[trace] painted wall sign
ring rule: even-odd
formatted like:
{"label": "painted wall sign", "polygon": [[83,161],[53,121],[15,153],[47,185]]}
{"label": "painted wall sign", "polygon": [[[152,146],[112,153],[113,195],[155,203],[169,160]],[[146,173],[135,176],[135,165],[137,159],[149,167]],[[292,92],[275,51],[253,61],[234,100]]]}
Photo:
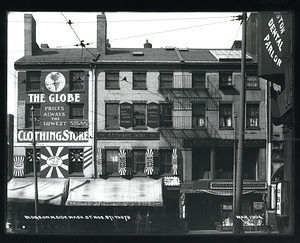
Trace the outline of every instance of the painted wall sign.
{"label": "painted wall sign", "polygon": [[78,119],[70,119],[69,122],[69,127],[72,128],[88,128],[89,126],[89,122],[88,120]]}
{"label": "painted wall sign", "polygon": [[33,103],[64,103],[81,102],[81,97],[80,93],[68,93],[54,94],[54,93],[47,95],[49,94],[41,93],[28,93],[28,102]]}
{"label": "painted wall sign", "polygon": [[40,173],[42,178],[64,178],[68,177],[68,164],[69,158],[68,151],[67,147],[42,147],[41,150],[41,161],[40,159],[41,167],[41,171]]}
{"label": "painted wall sign", "polygon": [[160,136],[159,137],[159,133],[153,132],[97,132],[97,139],[102,140],[159,140]]}
{"label": "painted wall sign", "polygon": [[52,92],[59,92],[65,87],[66,81],[64,75],[59,72],[52,72],[48,74],[45,79],[45,85],[48,90]]}
{"label": "painted wall sign", "polygon": [[48,130],[55,130],[59,129],[64,130],[68,128],[68,120],[69,115],[68,114],[67,107],[64,105],[60,103],[55,103],[51,104],[47,103],[42,103],[41,106],[41,127]]}
{"label": "painted wall sign", "polygon": [[128,128],[132,126],[132,104],[125,102],[120,104],[120,126],[126,128]]}
{"label": "painted wall sign", "polygon": [[[66,130],[62,131],[37,131],[35,132],[35,136],[36,142],[83,142],[88,141],[89,136],[88,131],[75,131]],[[18,142],[31,142],[33,139],[33,133],[32,131],[24,130],[18,130],[18,132],[17,136]]]}
{"label": "painted wall sign", "polygon": [[24,166],[25,156],[14,156],[13,161],[14,161],[14,165],[13,176],[16,177],[24,177],[25,175],[24,170]]}
{"label": "painted wall sign", "polygon": [[152,102],[147,105],[147,126],[152,127],[150,128],[155,128],[159,127],[159,104],[157,103]]}

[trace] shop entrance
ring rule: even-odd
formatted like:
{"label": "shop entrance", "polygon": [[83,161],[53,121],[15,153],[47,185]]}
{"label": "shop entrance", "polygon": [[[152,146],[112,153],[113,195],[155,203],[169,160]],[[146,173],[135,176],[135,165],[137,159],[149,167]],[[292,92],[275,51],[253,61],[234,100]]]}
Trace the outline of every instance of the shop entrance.
{"label": "shop entrance", "polygon": [[186,197],[186,213],[188,229],[190,230],[203,229],[216,229],[216,225],[220,222],[221,218],[221,214],[220,209],[221,202],[219,198],[213,195],[199,194],[187,194]]}

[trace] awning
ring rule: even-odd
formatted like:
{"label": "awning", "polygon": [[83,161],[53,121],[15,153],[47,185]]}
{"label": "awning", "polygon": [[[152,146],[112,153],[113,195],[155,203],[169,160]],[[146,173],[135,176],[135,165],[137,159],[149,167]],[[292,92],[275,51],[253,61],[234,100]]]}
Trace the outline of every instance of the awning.
{"label": "awning", "polygon": [[130,180],[122,178],[96,179],[82,179],[70,178],[69,195],[65,205],[74,206],[152,206],[157,207],[163,205],[162,194],[162,179],[157,180],[148,178],[134,178]]}
{"label": "awning", "polygon": [[[38,202],[41,204],[49,204],[60,205],[64,204],[64,200],[66,199],[67,188],[68,184],[68,179],[60,179],[54,178],[56,179],[44,178],[38,178]],[[7,201],[26,202],[33,202],[35,199],[35,192],[34,177],[29,177],[27,178],[13,178],[8,182],[7,187]]]}

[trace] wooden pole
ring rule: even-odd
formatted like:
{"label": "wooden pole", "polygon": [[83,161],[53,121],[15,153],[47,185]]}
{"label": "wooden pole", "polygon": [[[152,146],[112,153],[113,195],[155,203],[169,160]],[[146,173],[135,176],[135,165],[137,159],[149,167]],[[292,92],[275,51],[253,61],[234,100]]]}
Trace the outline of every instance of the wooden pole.
{"label": "wooden pole", "polygon": [[[33,152],[32,156],[33,160],[34,176],[35,195],[35,201],[34,199],[35,205],[35,215],[37,218],[38,214],[38,187],[37,176],[36,159],[36,149],[35,132],[35,121],[34,112],[34,108],[32,105],[31,109],[32,115],[32,124],[33,142]],[[36,217],[35,224],[35,228],[37,234],[38,232],[38,221]]]}
{"label": "wooden pole", "polygon": [[[243,12],[242,19],[243,23],[242,24],[242,50],[241,73],[241,77],[242,77],[241,81],[240,102],[239,125],[238,143],[237,160],[237,171],[236,169],[237,174],[236,178],[237,182],[236,193],[236,215],[239,216],[241,215],[242,201],[243,178],[242,172],[243,162],[243,147],[244,143],[245,123],[245,70],[246,48],[246,22],[247,16],[246,12]],[[240,234],[242,229],[242,224],[241,220],[236,220],[236,225],[234,225],[234,234]]]}

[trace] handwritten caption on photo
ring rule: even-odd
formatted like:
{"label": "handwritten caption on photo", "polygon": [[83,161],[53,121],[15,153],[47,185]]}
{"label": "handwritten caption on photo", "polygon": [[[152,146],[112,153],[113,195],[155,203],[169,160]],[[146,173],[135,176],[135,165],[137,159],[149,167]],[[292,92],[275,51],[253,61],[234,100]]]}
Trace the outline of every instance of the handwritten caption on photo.
{"label": "handwritten caption on photo", "polygon": [[24,215],[24,218],[30,220],[74,220],[108,220],[112,221],[117,220],[123,220],[127,221],[131,219],[132,218],[128,215],[113,215],[115,216],[109,215],[73,215],[75,216],[67,215],[41,215],[37,216],[33,215]]}

